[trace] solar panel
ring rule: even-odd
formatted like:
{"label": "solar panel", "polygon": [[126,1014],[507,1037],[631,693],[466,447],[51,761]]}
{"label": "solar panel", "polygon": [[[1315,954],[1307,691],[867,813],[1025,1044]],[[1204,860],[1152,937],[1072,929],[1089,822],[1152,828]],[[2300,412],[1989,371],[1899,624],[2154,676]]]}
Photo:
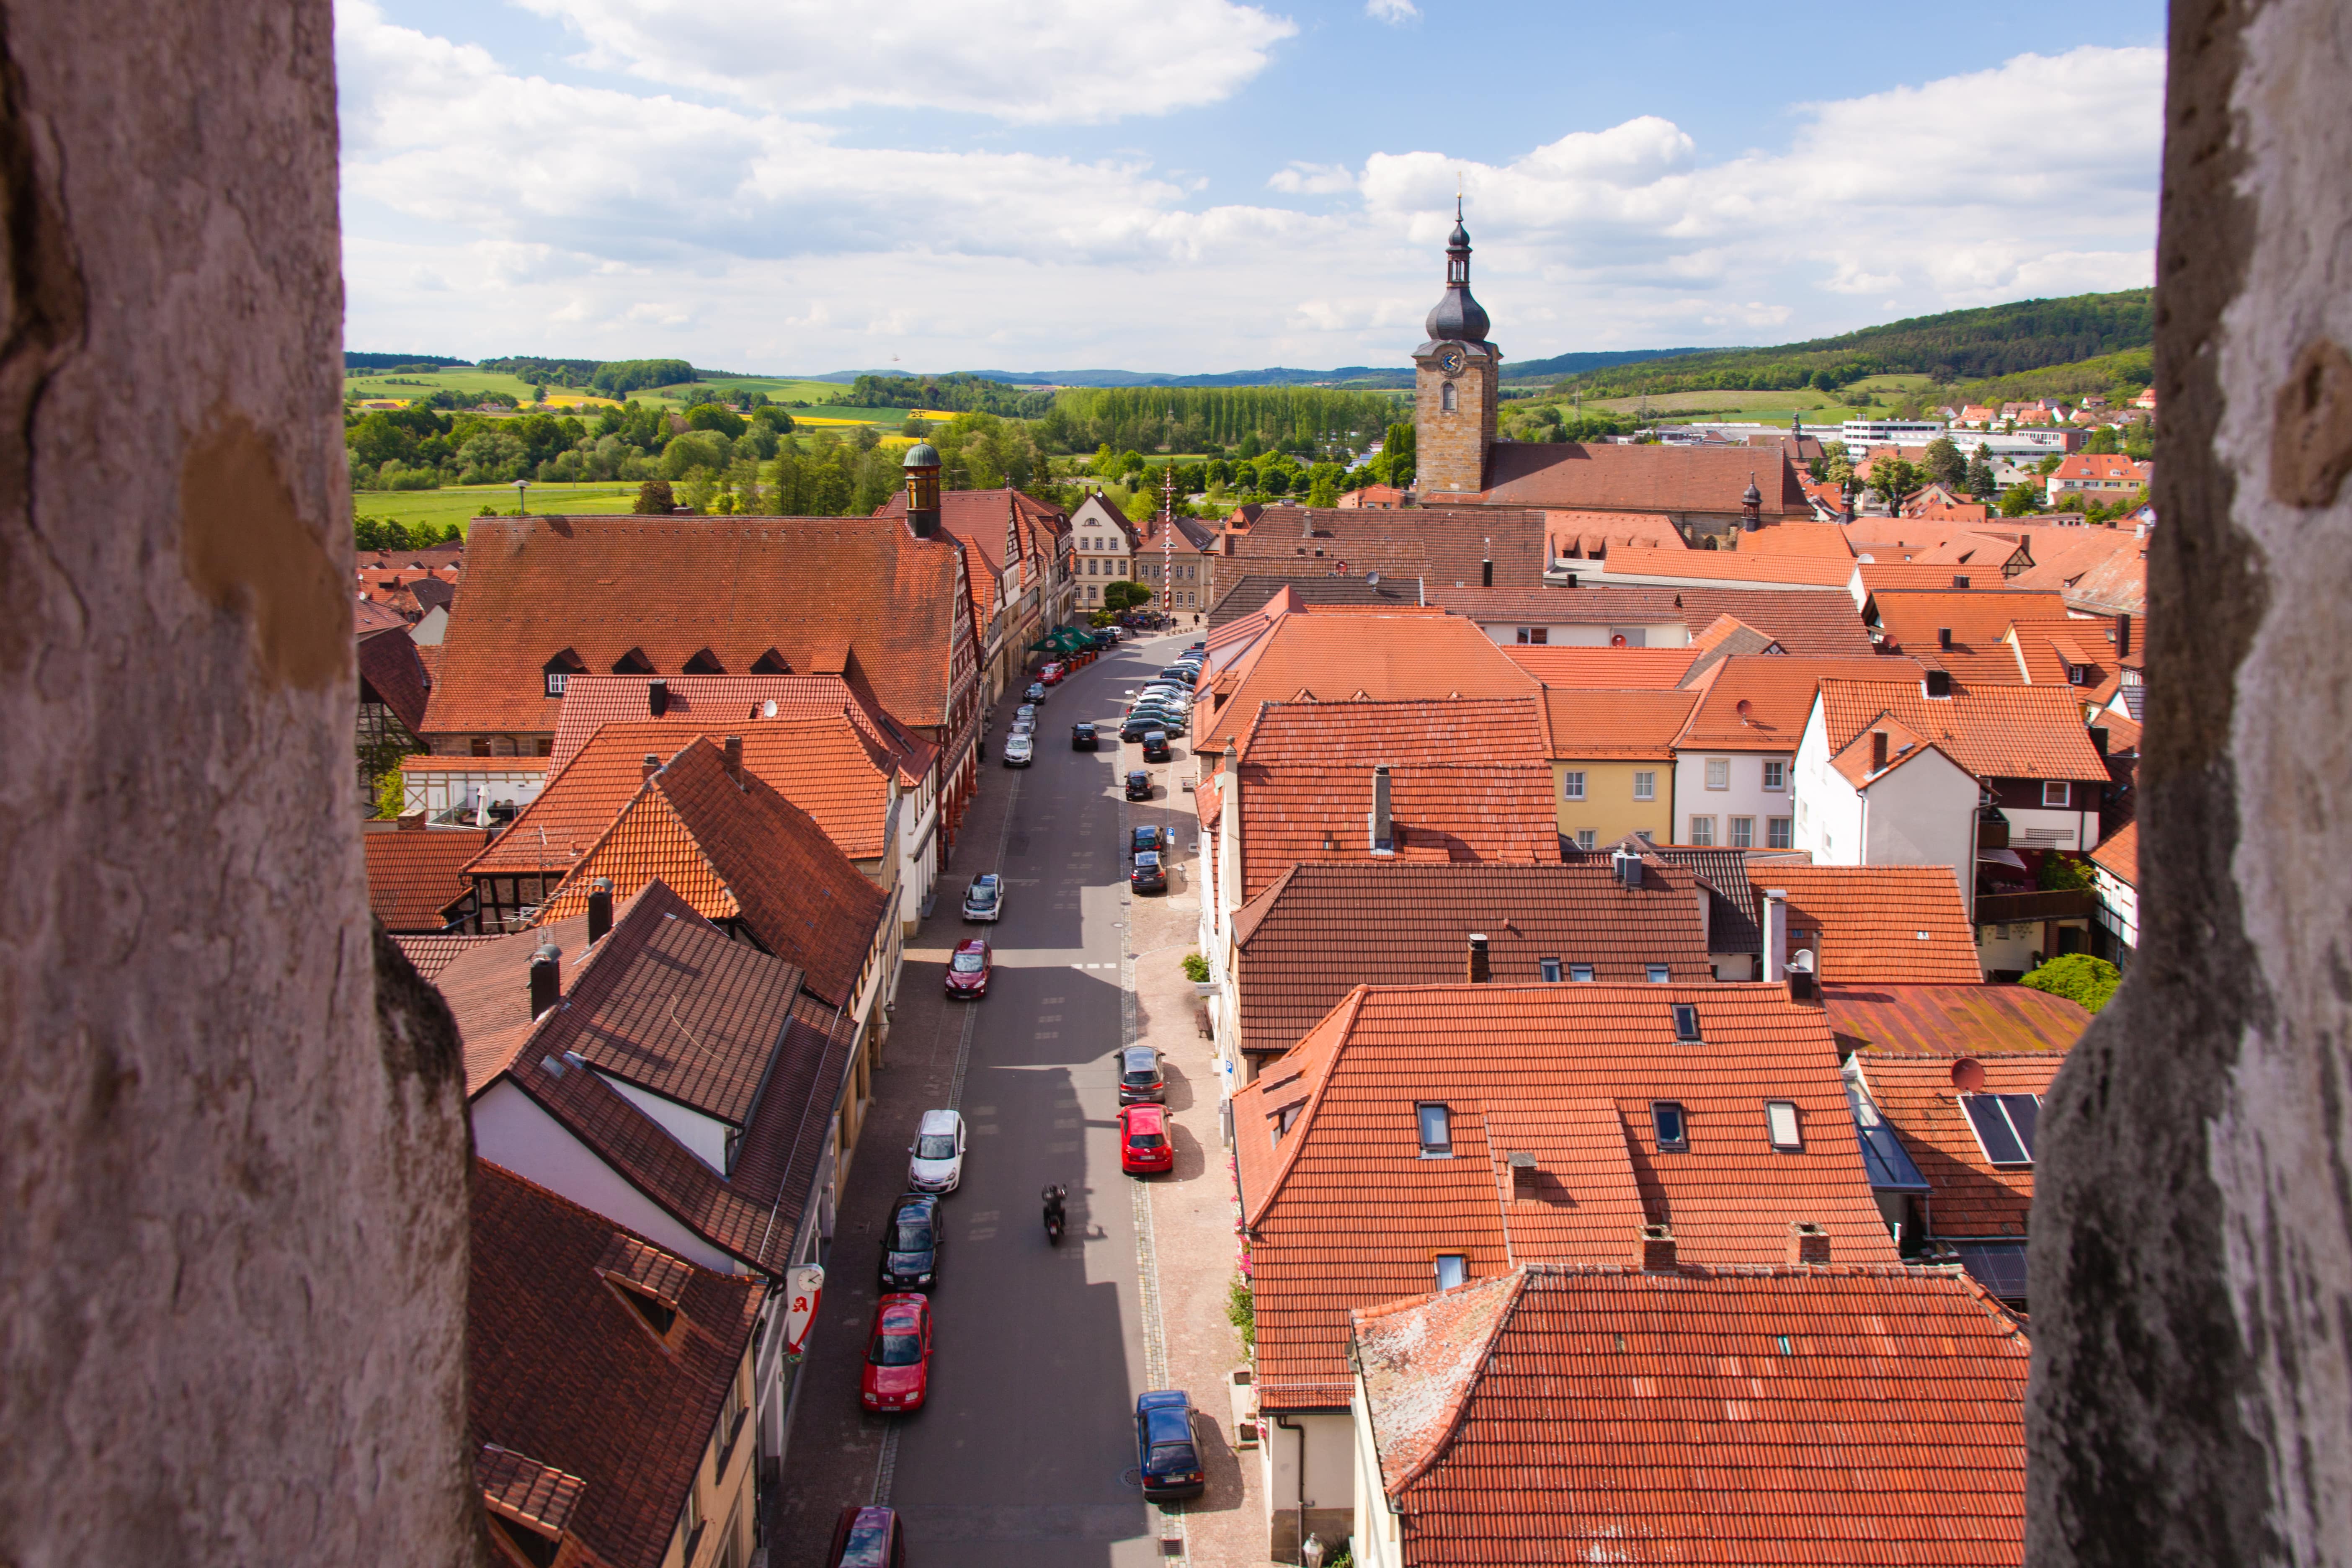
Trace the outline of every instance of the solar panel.
{"label": "solar panel", "polygon": [[2030,1094],[2003,1094],[2000,1098],[2028,1159],[2034,1158],[2038,1119],[2039,1098]]}
{"label": "solar panel", "polygon": [[2005,1300],[2021,1301],[2026,1299],[2028,1276],[2025,1243],[1956,1244],[1954,1248],[1961,1264],[1990,1293]]}
{"label": "solar panel", "polygon": [[1989,1160],[1995,1164],[2022,1164],[2032,1163],[2025,1142],[2015,1132],[2002,1102],[2006,1098],[2025,1098],[1966,1093],[1959,1098]]}
{"label": "solar panel", "polygon": [[1857,1131],[1868,1184],[1874,1190],[1927,1191],[1929,1186],[1892,1128],[1882,1123],[1865,1127],[1857,1122]]}

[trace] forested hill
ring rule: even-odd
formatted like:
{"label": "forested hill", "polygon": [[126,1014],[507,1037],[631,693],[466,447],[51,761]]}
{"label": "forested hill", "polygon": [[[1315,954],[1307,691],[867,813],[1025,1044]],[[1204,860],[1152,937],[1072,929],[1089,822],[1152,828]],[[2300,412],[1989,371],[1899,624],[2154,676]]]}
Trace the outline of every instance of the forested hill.
{"label": "forested hill", "polygon": [[1811,385],[1830,390],[1875,374],[1925,374],[1942,383],[1998,377],[2145,347],[2153,341],[2153,290],[2137,290],[2024,301],[1910,319],[1833,337],[1772,347],[1717,350],[1589,370],[1563,378],[1558,389],[1602,397],[1710,389],[1790,389]]}

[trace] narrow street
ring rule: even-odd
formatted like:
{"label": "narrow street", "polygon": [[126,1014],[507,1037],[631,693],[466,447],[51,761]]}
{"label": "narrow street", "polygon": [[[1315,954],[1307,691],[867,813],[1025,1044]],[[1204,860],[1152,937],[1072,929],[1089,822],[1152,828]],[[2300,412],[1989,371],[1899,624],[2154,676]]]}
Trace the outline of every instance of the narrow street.
{"label": "narrow street", "polygon": [[[1155,800],[1129,806],[1120,796],[1121,769],[1143,764],[1114,738],[1122,694],[1193,639],[1189,631],[1121,647],[1055,689],[1041,708],[1036,761],[1027,771],[1001,767],[1002,740],[1019,697],[1008,691],[989,731],[985,784],[940,883],[935,911],[909,947],[888,1048],[849,1178],[786,1460],[782,1519],[771,1560],[786,1568],[821,1568],[835,1515],[844,1504],[885,1501],[905,1514],[911,1563],[1055,1568],[1181,1561],[1181,1517],[1146,1506],[1134,1481],[1133,1401],[1143,1388],[1169,1385],[1151,1300],[1150,1206],[1139,1185],[1118,1171],[1115,1052],[1136,1031],[1125,843],[1129,821],[1171,824],[1187,850],[1192,842],[1188,754],[1154,767]],[[971,1130],[961,1189],[948,1200],[929,1406],[909,1418],[868,1416],[858,1410],[859,1367],[876,1297],[879,1232],[901,1182],[914,1126],[925,1109],[961,1108]],[[953,943],[978,933],[996,946],[991,994],[977,1003],[945,1002],[940,977]],[[1009,881],[1003,920],[992,927],[963,925],[959,904],[970,878],[995,868]],[[1069,1187],[1069,1234],[1051,1247],[1040,1224],[1039,1190],[1054,1181]],[[1169,1061],[1171,1110],[1217,1099],[1207,1073]],[[1095,754],[1071,751],[1068,726],[1084,719],[1106,724],[1108,744]],[[1211,1151],[1178,1125],[1178,1175],[1199,1175]],[[1203,1455],[1230,1475],[1234,1458],[1212,1434]],[[1219,1427],[1221,1389],[1191,1391]],[[1155,942],[1170,944],[1169,918],[1152,909]]]}

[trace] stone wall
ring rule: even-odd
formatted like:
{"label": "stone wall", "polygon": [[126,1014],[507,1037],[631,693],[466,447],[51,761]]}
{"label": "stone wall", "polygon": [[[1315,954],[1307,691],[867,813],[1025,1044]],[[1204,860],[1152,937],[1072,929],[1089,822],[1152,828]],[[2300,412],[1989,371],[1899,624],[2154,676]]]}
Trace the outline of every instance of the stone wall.
{"label": "stone wall", "polygon": [[349,505],[339,408],[341,330],[331,10],[328,0],[81,1],[0,7],[0,1562],[14,1565],[473,1563],[482,1544],[464,1436],[467,1137],[461,1070],[446,1012],[369,926],[350,776],[355,705]]}
{"label": "stone wall", "polygon": [[2142,947],[2128,980],[2073,1055],[2044,1110],[2032,1249],[2035,1370],[2030,1413],[2029,1561],[2039,1567],[2352,1563],[2352,647],[2342,595],[2352,575],[2352,12],[2334,0],[2176,0],[2172,13],[2158,270],[2157,528],[2150,557],[2149,707],[2141,772]]}
{"label": "stone wall", "polygon": [[1430,359],[1416,358],[1415,445],[1416,490],[1423,504],[1435,504],[1449,492],[1471,493],[1484,489],[1486,454],[1495,438],[1497,410],[1498,363],[1470,346],[1471,360],[1452,381],[1456,390],[1456,411],[1448,415],[1442,408],[1442,389],[1448,382]]}

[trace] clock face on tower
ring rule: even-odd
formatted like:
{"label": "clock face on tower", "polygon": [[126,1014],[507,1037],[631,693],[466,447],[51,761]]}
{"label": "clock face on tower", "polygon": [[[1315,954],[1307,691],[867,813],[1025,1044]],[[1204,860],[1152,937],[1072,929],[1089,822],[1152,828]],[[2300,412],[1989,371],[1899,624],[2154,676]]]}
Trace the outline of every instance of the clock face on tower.
{"label": "clock face on tower", "polygon": [[1466,363],[1465,353],[1457,346],[1448,346],[1436,356],[1436,364],[1443,374],[1449,376],[1459,374]]}

